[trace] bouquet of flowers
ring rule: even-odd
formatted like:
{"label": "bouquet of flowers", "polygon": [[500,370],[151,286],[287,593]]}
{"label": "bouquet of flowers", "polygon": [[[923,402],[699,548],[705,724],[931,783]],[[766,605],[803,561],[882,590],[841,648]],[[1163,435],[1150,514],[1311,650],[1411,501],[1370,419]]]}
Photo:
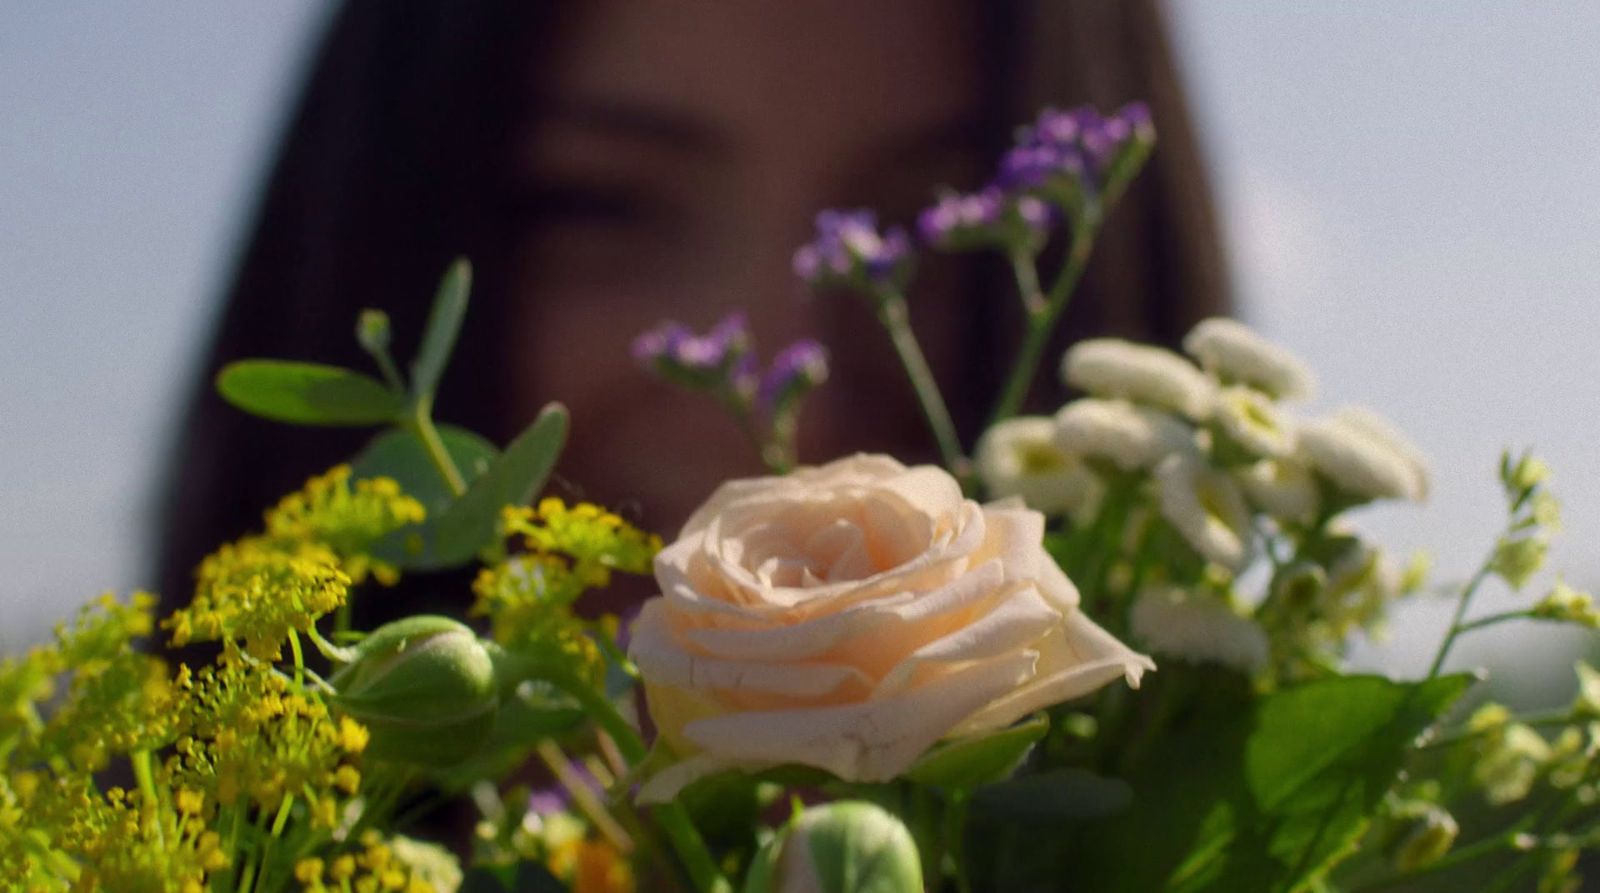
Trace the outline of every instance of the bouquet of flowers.
{"label": "bouquet of flowers", "polygon": [[[161,618],[149,593],[94,601],[47,644],[0,662],[0,879],[21,891],[584,891],[1260,890],[1575,889],[1578,854],[1600,843],[1600,674],[1580,662],[1577,702],[1557,712],[1519,716],[1496,704],[1462,705],[1478,677],[1442,671],[1454,643],[1475,630],[1518,619],[1600,627],[1591,599],[1560,582],[1509,613],[1473,614],[1472,599],[1487,585],[1527,589],[1560,522],[1545,465],[1530,455],[1504,457],[1507,526],[1473,577],[1459,588],[1430,585],[1424,562],[1399,566],[1347,520],[1374,500],[1423,500],[1430,484],[1427,462],[1391,424],[1364,408],[1304,419],[1291,408],[1314,388],[1303,362],[1235,321],[1205,320],[1173,351],[1111,339],[1084,340],[1065,353],[1060,374],[1082,395],[1049,417],[1018,415],[1103,223],[1155,145],[1149,114],[1138,104],[1103,117],[1090,108],[1043,112],[1004,156],[989,187],[939,196],[910,234],[861,211],[824,213],[793,265],[808,284],[868,300],[905,368],[945,464],[909,467],[887,455],[855,455],[802,467],[794,448],[805,397],[828,378],[826,349],[801,341],[762,363],[738,315],[701,334],[675,322],[639,336],[634,351],[644,368],[723,404],[772,473],[724,483],[667,543],[601,506],[539,496],[565,442],[567,412],[555,403],[504,447],[434,419],[434,398],[468,305],[470,267],[448,270],[407,375],[392,358],[385,314],[364,312],[355,330],[378,375],[301,361],[247,360],[223,369],[217,387],[239,409],[291,424],[380,427],[366,448],[266,511],[260,531],[220,547],[197,568],[192,601]],[[1013,268],[1027,325],[985,434],[967,457],[909,323],[914,251],[998,251]],[[1352,635],[1377,628],[1395,600],[1443,588],[1457,605],[1425,678],[1399,681],[1340,669]],[[350,606],[411,574],[476,566],[471,591],[440,596],[458,609],[356,630]],[[653,575],[660,592],[627,620],[589,610],[583,598],[619,575]],[[458,832],[437,818],[452,803],[477,812]],[[159,657],[162,643],[186,647],[184,663]]]}

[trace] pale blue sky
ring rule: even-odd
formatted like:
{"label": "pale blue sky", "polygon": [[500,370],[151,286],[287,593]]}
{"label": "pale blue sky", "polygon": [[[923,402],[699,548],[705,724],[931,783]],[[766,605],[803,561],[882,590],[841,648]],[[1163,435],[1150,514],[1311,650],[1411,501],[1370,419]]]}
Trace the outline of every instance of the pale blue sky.
{"label": "pale blue sky", "polygon": [[[1445,574],[1463,574],[1495,532],[1500,508],[1491,469],[1502,444],[1530,442],[1552,461],[1568,505],[1568,531],[1553,554],[1578,584],[1600,581],[1599,379],[1594,358],[1600,321],[1600,4],[1332,2],[1175,3],[1178,41],[1225,214],[1245,316],[1307,357],[1323,378],[1321,405],[1367,402],[1410,430],[1438,465],[1430,506],[1373,511],[1357,519],[1399,549],[1431,548]],[[13,3],[0,36],[0,491],[0,650],[40,636],[49,620],[96,591],[139,583],[142,523],[177,393],[194,370],[191,350],[206,322],[301,63],[326,5],[305,0],[219,4],[188,0],[131,0],[115,4]],[[1362,658],[1413,669],[1438,610],[1408,612],[1392,645]]]}

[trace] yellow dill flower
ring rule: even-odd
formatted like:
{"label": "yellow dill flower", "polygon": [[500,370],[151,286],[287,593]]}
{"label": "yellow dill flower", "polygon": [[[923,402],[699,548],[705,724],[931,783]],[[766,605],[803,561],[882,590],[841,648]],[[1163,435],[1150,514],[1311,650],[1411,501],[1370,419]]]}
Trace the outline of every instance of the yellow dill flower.
{"label": "yellow dill flower", "polygon": [[53,713],[39,735],[38,749],[44,754],[65,758],[81,771],[96,772],[106,768],[111,758],[138,750],[153,751],[169,744],[176,735],[175,710],[177,695],[164,662],[156,657],[129,651],[117,659],[74,672],[66,700]]}
{"label": "yellow dill flower", "polygon": [[172,643],[180,646],[192,641],[243,640],[246,652],[260,660],[279,659],[283,644],[291,631],[305,631],[319,618],[337,609],[347,598],[350,579],[341,571],[335,554],[326,547],[308,543],[285,549],[263,538],[251,537],[222,547],[203,561],[197,572],[198,588],[190,605],[173,613],[161,625],[171,633]]}
{"label": "yellow dill flower", "polygon": [[188,695],[184,720],[186,735],[178,741],[169,768],[175,785],[206,794],[224,807],[246,802],[269,816],[290,796],[309,799],[312,824],[331,828],[340,812],[339,806],[358,790],[360,777],[356,762],[366,742],[365,730],[348,717],[334,717],[319,698],[303,693],[287,678],[268,667],[255,666],[236,652],[229,651],[214,665],[182,681]]}
{"label": "yellow dill flower", "polygon": [[[652,559],[662,546],[660,537],[638,530],[619,516],[591,503],[580,503],[569,507],[561,499],[552,497],[541,500],[536,508],[508,508],[503,515],[502,522],[507,535],[521,535],[528,551],[538,553],[558,553],[570,557],[579,569],[591,568],[641,574],[649,572]],[[610,581],[607,574],[593,585],[604,585]]]}
{"label": "yellow dill flower", "polygon": [[[295,865],[295,878],[307,893],[321,893],[332,890],[372,893],[395,891],[402,893],[436,893],[438,888],[419,870],[403,858],[398,839],[390,842],[372,830],[362,834],[359,851],[341,855],[328,862],[320,858],[303,859]],[[459,885],[460,871],[456,866],[454,876]]]}
{"label": "yellow dill flower", "polygon": [[99,794],[86,775],[68,775],[47,784],[35,784],[25,803],[32,826],[37,886],[24,885],[22,889],[89,891],[114,890],[120,893],[204,893],[209,875],[231,864],[218,835],[196,816],[176,811],[172,805],[138,792],[113,787]]}
{"label": "yellow dill flower", "polygon": [[420,502],[403,493],[397,481],[384,477],[351,481],[351,468],[341,464],[309,480],[302,490],[287,496],[265,514],[266,536],[285,543],[316,543],[328,547],[337,555],[342,570],[356,583],[362,583],[370,575],[387,586],[398,580],[398,570],[367,554],[374,544],[392,531],[425,520],[426,511]]}
{"label": "yellow dill flower", "polygon": [[495,566],[481,570],[473,585],[475,601],[471,614],[490,618],[493,637],[497,642],[510,648],[551,647],[570,656],[575,667],[582,668],[595,682],[603,676],[603,660],[594,642],[584,631],[584,625],[570,610],[571,602],[593,585],[580,576],[567,560],[553,555],[526,554],[514,556]]}
{"label": "yellow dill flower", "polygon": [[44,725],[37,706],[48,699],[54,691],[54,678],[59,671],[59,654],[53,647],[37,646],[22,657],[0,658],[0,763],[6,755],[25,740],[37,735]]}
{"label": "yellow dill flower", "polygon": [[[57,627],[55,647],[37,650],[23,661],[0,668],[0,754],[21,746],[23,755],[37,761],[64,759],[83,772],[96,772],[106,767],[111,757],[137,750],[154,750],[169,744],[175,733],[173,718],[174,693],[164,661],[133,649],[153,628],[154,597],[141,591],[123,603],[107,593],[83,608],[73,625]],[[55,675],[69,674],[66,694],[48,719],[41,721],[34,704],[51,692]]]}

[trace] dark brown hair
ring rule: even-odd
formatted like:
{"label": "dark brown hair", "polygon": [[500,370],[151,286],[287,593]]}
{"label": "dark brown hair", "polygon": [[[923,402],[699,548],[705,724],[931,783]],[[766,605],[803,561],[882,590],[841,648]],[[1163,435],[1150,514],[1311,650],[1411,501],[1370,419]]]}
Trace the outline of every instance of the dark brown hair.
{"label": "dark brown hair", "polygon": [[[260,510],[309,475],[356,452],[368,432],[294,429],[249,417],[222,404],[209,383],[222,364],[246,356],[292,357],[364,367],[351,330],[360,307],[381,306],[393,317],[398,356],[409,355],[437,277],[454,255],[469,255],[478,267],[474,304],[440,399],[450,419],[502,441],[527,421],[499,399],[509,345],[499,336],[508,304],[506,232],[495,205],[507,133],[526,106],[527,59],[538,60],[551,38],[554,4],[522,0],[349,0],[333,19],[292,116],[187,405],[160,500],[159,584],[172,600],[186,595],[193,566],[207,551],[259,524]],[[1046,104],[1092,103],[1107,109],[1138,98],[1150,103],[1160,134],[1159,151],[1112,219],[1062,333],[1063,341],[1089,333],[1112,333],[1172,344],[1192,323],[1227,307],[1225,279],[1210,197],[1160,9],[1154,0],[976,0],[997,135]],[[980,422],[976,407],[994,394],[997,372],[991,362],[958,377],[951,398],[968,437]],[[975,299],[970,311],[974,355],[992,352],[1017,330]],[[1041,386],[1040,400],[1060,400]]]}

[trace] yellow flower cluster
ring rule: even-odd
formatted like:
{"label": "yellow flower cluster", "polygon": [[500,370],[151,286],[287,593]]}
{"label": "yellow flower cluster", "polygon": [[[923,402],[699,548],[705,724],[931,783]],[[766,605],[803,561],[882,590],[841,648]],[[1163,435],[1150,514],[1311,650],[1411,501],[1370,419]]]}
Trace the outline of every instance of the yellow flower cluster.
{"label": "yellow flower cluster", "polygon": [[222,547],[203,561],[197,572],[197,589],[192,603],[162,622],[177,646],[193,641],[244,640],[247,653],[261,660],[277,660],[291,632],[304,632],[319,618],[344,605],[350,587],[371,577],[388,586],[398,580],[398,570],[367,553],[383,536],[403,526],[423,520],[425,512],[420,503],[402,493],[396,481],[386,478],[350,482],[350,468],[341,465],[309,481],[302,490],[286,497],[264,515],[266,532]]}
{"label": "yellow flower cluster", "polygon": [[570,606],[585,591],[609,584],[613,571],[638,574],[646,573],[661,544],[659,537],[642,532],[615,514],[587,502],[568,507],[561,499],[546,498],[533,508],[507,508],[502,517],[502,531],[527,550],[481,571],[473,586],[476,599],[472,614],[489,617],[496,640],[509,647],[552,646],[574,658],[574,664],[598,673],[603,666],[593,640],[571,613]]}
{"label": "yellow flower cluster", "polygon": [[301,883],[306,893],[374,893],[398,891],[402,893],[435,893],[436,888],[397,855],[394,848],[376,832],[369,831],[362,835],[360,852],[342,854],[329,860],[315,857],[302,860],[295,865],[295,879]]}
{"label": "yellow flower cluster", "polygon": [[347,598],[350,580],[340,569],[334,554],[323,546],[307,543],[289,549],[264,538],[251,537],[222,547],[203,561],[197,573],[197,591],[191,603],[162,621],[175,645],[214,640],[244,641],[247,653],[263,661],[280,658],[283,645],[291,632],[306,632],[317,619],[337,609]]}
{"label": "yellow flower cluster", "polygon": [[[114,754],[159,748],[170,742],[175,732],[172,717],[173,695],[166,666],[160,659],[138,652],[133,645],[153,629],[154,596],[136,592],[126,605],[106,594],[84,608],[74,625],[57,627],[55,645],[36,649],[25,658],[0,667],[0,756],[17,746],[25,760],[63,760],[84,773],[103,770]],[[53,692],[57,675],[71,674],[66,693],[46,722],[40,719],[36,706]]]}
{"label": "yellow flower cluster", "polygon": [[14,772],[9,783],[0,775],[0,869],[13,890],[40,891],[159,893],[202,893],[210,876],[232,864],[218,834],[209,828],[202,814],[206,803],[198,793],[180,790],[168,802],[152,793],[112,787],[100,794],[86,775],[66,775],[47,779],[43,772]]}
{"label": "yellow flower cluster", "polygon": [[246,802],[268,816],[279,810],[286,798],[301,797],[307,802],[313,827],[331,828],[337,823],[342,800],[356,794],[362,778],[355,762],[368,740],[367,730],[349,717],[334,717],[322,701],[308,695],[283,674],[258,668],[238,653],[225,653],[219,662],[194,674],[180,668],[177,685],[186,695],[185,735],[177,741],[177,754],[169,763],[169,773],[180,783],[203,791],[225,808]]}
{"label": "yellow flower cluster", "polygon": [[534,508],[507,508],[502,521],[506,535],[522,537],[526,550],[538,554],[557,554],[566,556],[573,562],[575,570],[593,586],[607,585],[611,570],[640,574],[649,572],[652,559],[662,546],[660,537],[638,530],[617,515],[591,503],[582,503],[569,507],[559,498],[545,498]]}
{"label": "yellow flower cluster", "polygon": [[402,527],[424,521],[426,513],[421,503],[403,493],[397,482],[388,478],[352,480],[350,466],[338,465],[322,475],[310,479],[302,490],[286,497],[265,514],[266,536],[275,541],[291,543],[320,543],[337,555],[341,569],[357,585],[370,576],[385,585],[393,585],[399,577],[397,569],[371,556],[368,551],[384,536]]}

